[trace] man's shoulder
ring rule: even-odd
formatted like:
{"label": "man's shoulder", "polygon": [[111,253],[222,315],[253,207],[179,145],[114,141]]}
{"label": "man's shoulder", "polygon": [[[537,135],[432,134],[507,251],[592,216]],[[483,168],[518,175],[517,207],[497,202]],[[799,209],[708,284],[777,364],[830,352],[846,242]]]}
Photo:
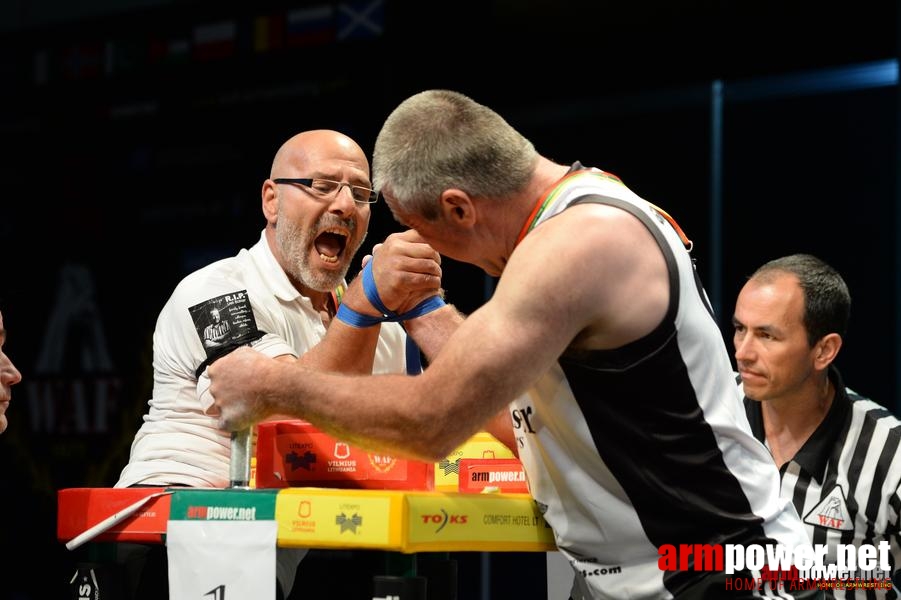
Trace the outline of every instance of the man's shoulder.
{"label": "man's shoulder", "polygon": [[247,269],[242,266],[239,256],[232,256],[208,264],[184,276],[176,285],[160,311],[157,326],[162,322],[173,318],[173,313],[186,318],[191,308],[210,303],[216,298],[248,290],[253,285],[248,285]]}
{"label": "man's shoulder", "polygon": [[859,416],[859,421],[862,427],[864,423],[871,423],[873,427],[884,429],[896,429],[895,434],[901,436],[901,420],[891,409],[876,402],[856,392],[850,388],[846,388],[846,392],[851,403],[852,411]]}
{"label": "man's shoulder", "polygon": [[235,291],[246,287],[248,272],[248,254],[246,250],[242,250],[238,255],[222,258],[201,267],[189,273],[182,278],[173,290],[172,296],[184,298],[197,297],[201,300],[221,292]]}

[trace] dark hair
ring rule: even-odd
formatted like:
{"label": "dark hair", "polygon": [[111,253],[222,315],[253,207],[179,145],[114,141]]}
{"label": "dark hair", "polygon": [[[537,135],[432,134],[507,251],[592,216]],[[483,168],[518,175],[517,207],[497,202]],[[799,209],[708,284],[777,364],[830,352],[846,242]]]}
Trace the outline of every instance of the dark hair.
{"label": "dark hair", "polygon": [[832,267],[817,257],[807,254],[794,254],[769,261],[756,270],[748,279],[769,279],[768,275],[779,272],[790,273],[796,276],[804,295],[805,308],[803,322],[808,334],[808,341],[811,347],[827,334],[835,332],[844,337],[850,317],[851,298],[849,290],[841,275]]}

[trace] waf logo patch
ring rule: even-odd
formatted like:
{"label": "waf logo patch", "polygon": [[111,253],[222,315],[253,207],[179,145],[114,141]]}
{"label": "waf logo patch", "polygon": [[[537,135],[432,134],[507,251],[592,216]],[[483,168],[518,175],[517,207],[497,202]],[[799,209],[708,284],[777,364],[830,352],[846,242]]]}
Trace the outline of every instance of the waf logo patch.
{"label": "waf logo patch", "polygon": [[397,458],[389,455],[373,454],[369,454],[369,463],[373,470],[378,473],[386,473],[394,469],[398,462]]}
{"label": "waf logo patch", "polygon": [[805,523],[815,526],[838,530],[852,530],[853,526],[841,485],[836,485],[804,518]]}

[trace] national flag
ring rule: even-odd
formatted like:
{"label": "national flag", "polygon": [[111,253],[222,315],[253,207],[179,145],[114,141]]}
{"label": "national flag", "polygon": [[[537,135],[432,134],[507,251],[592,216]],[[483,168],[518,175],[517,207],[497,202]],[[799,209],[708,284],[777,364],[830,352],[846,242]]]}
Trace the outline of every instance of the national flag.
{"label": "national flag", "polygon": [[214,23],[200,25],[194,28],[193,37],[193,55],[196,60],[212,60],[230,57],[235,53],[236,35],[236,23],[232,21],[222,21]]}
{"label": "national flag", "polygon": [[64,51],[63,58],[63,71],[65,78],[73,80],[98,77],[101,73],[103,61],[103,45],[98,42],[70,46]]}
{"label": "national flag", "polygon": [[133,71],[142,65],[144,61],[143,52],[144,48],[142,44],[134,40],[120,39],[107,41],[105,45],[104,62],[104,71],[107,76],[112,76]]}
{"label": "national flag", "polygon": [[285,40],[285,30],[286,26],[284,14],[275,14],[255,17],[253,24],[253,52],[260,53],[276,50],[283,47]]}
{"label": "national flag", "polygon": [[150,40],[148,52],[148,61],[155,64],[166,63],[177,63],[186,62],[190,55],[191,49],[191,43],[187,37],[175,36],[164,38],[154,38]]}
{"label": "national flag", "polygon": [[286,41],[288,46],[306,46],[321,45],[333,42],[335,38],[335,30],[334,11],[331,5],[322,5],[308,8],[292,10],[287,14],[286,23]]}
{"label": "national flag", "polygon": [[337,39],[341,41],[379,37],[384,33],[384,0],[355,0],[339,3],[337,17]]}

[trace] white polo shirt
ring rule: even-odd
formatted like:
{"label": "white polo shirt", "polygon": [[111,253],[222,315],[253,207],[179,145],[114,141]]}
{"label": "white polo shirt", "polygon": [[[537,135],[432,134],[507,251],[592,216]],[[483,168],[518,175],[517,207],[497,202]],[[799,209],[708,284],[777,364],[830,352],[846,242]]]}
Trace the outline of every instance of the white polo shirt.
{"label": "white polo shirt", "polygon": [[[216,309],[227,326],[231,341],[258,331],[264,334],[253,344],[254,348],[270,356],[289,354],[299,356],[325,337],[326,329],[309,299],[294,288],[270,251],[265,236],[261,234],[260,240],[249,249],[242,249],[236,256],[215,262],[188,275],[178,284],[159,315],[153,337],[153,389],[148,411],[132,443],[129,462],[124,468],[115,487],[126,487],[136,484],[161,485],[185,485],[195,487],[226,487],[229,483],[230,434],[217,428],[217,418],[206,413],[210,405],[209,395],[204,393],[208,384],[205,374],[199,380],[195,372],[216,349],[204,345],[204,331],[212,322],[211,312]],[[399,323],[382,323],[373,373],[404,373],[406,335]]]}

